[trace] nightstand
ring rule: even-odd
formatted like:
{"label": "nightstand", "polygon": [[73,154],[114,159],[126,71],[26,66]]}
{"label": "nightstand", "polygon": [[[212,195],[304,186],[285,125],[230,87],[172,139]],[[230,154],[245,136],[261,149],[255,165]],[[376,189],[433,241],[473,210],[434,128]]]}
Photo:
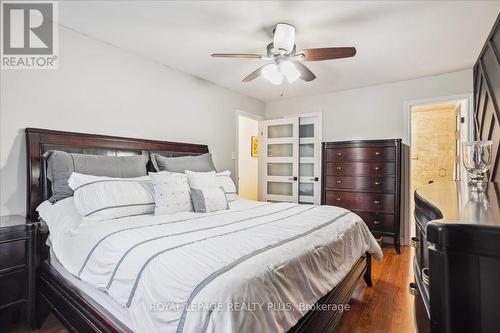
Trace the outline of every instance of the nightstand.
{"label": "nightstand", "polygon": [[15,215],[8,216],[0,216],[0,331],[10,328],[15,324],[25,323],[30,327],[34,327],[34,306],[35,284],[35,243],[36,223],[32,223],[23,216]]}

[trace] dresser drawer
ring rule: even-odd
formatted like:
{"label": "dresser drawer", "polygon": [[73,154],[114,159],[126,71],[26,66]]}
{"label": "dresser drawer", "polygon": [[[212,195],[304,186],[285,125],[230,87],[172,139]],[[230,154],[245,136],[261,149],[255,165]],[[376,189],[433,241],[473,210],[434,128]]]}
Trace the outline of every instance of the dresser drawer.
{"label": "dresser drawer", "polygon": [[341,176],[327,176],[325,180],[326,188],[342,189],[363,190],[386,192],[391,193],[395,193],[395,179],[391,177],[386,178],[382,177],[363,177]]}
{"label": "dresser drawer", "polygon": [[325,203],[328,205],[334,205],[356,211],[369,211],[390,213],[394,212],[394,194],[369,193],[343,192],[326,190],[325,193]]}
{"label": "dresser drawer", "polygon": [[27,287],[26,272],[23,268],[22,270],[9,273],[0,276],[0,307],[17,301],[22,300],[27,298]]}
{"label": "dresser drawer", "polygon": [[338,162],[326,163],[325,173],[328,177],[328,175],[357,175],[355,176],[363,175],[386,176],[394,176],[396,173],[396,166],[394,162],[378,162],[374,161],[372,162]]}
{"label": "dresser drawer", "polygon": [[21,240],[9,241],[0,243],[0,271],[18,266],[24,266],[26,262],[26,240],[22,239]]}
{"label": "dresser drawer", "polygon": [[370,230],[373,231],[392,233],[394,232],[394,214],[388,214],[372,212],[364,212],[352,211],[361,217],[367,225]]}
{"label": "dresser drawer", "polygon": [[373,160],[380,161],[387,160],[391,161],[395,160],[396,156],[396,147],[386,147],[360,147],[338,148],[328,148],[326,154],[326,158],[328,162],[340,162],[344,161],[365,160]]}

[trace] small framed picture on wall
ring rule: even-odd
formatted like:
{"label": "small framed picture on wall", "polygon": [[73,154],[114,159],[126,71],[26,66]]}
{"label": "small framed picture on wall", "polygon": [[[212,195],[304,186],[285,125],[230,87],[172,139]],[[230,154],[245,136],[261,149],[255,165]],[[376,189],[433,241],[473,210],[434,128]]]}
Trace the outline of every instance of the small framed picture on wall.
{"label": "small framed picture on wall", "polygon": [[252,136],[251,139],[251,157],[258,157],[259,147],[259,137],[257,136]]}

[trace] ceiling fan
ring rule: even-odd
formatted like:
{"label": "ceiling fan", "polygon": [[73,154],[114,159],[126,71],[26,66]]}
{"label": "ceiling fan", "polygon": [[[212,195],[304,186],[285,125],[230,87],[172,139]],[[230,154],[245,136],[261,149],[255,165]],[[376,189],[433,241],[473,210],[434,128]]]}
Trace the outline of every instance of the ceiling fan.
{"label": "ceiling fan", "polygon": [[307,82],[313,81],[316,77],[301,61],[318,61],[352,57],[357,53],[355,47],[341,47],[313,48],[307,49],[297,52],[295,42],[295,26],[285,23],[278,23],[273,31],[274,35],[273,42],[268,45],[266,54],[241,53],[227,54],[216,53],[210,56],[215,57],[240,58],[250,58],[266,60],[272,60],[273,62],[260,67],[242,80],[242,82],[249,82],[262,75],[265,78],[274,84],[281,84],[285,77],[289,83],[295,82],[299,78]]}

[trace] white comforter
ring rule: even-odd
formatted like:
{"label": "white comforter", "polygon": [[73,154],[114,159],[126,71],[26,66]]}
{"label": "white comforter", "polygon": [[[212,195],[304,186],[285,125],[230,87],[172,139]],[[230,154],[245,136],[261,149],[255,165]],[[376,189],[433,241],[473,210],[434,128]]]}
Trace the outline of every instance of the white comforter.
{"label": "white comforter", "polygon": [[145,215],[98,222],[81,222],[71,210],[70,198],[59,202],[69,207],[67,212],[49,222],[53,250],[64,267],[77,277],[105,291],[124,307],[128,308],[136,332],[277,332],[289,330],[316,301],[336,286],[365,251],[373,253],[378,260],[382,258],[381,250],[363,221],[355,214],[339,207],[302,205],[283,203],[271,204],[240,200],[231,203],[231,209],[212,213],[184,213],[160,216]]}

